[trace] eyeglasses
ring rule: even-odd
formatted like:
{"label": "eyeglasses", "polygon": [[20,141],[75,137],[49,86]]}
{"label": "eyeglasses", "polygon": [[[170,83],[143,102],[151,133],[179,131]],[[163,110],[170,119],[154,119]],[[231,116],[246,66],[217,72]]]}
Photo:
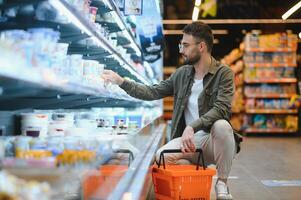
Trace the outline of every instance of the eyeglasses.
{"label": "eyeglasses", "polygon": [[185,49],[189,47],[191,45],[196,45],[201,43],[202,42],[192,43],[194,44],[182,43],[180,42],[178,45],[180,53],[181,52]]}

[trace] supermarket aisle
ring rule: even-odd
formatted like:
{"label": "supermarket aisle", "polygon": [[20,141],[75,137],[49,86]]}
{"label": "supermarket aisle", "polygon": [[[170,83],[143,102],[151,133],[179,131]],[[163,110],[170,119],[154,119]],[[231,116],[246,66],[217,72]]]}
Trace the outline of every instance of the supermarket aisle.
{"label": "supermarket aisle", "polygon": [[[231,192],[235,200],[301,200],[301,185],[297,186],[290,186],[272,187],[266,186],[260,181],[265,180],[288,180],[290,181],[297,180],[300,185],[301,181],[301,138],[297,138],[293,137],[291,138],[255,137],[257,138],[249,137],[245,139],[242,151],[238,156],[233,165],[233,169],[229,181]],[[215,199],[213,188],[211,198]]]}

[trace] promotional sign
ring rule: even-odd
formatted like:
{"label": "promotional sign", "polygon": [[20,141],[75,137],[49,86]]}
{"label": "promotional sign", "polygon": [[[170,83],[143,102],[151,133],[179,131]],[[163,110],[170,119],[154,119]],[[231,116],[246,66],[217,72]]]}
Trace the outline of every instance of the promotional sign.
{"label": "promotional sign", "polygon": [[140,15],[142,14],[142,10],[143,0],[124,0],[124,15]]}
{"label": "promotional sign", "polygon": [[136,17],[137,25],[137,33],[138,33],[141,45],[145,60],[151,62],[153,62],[160,58],[160,53],[163,49],[164,41],[163,33],[162,20],[160,13],[159,3],[155,0],[149,0],[143,2],[143,12],[142,16],[138,16]]}

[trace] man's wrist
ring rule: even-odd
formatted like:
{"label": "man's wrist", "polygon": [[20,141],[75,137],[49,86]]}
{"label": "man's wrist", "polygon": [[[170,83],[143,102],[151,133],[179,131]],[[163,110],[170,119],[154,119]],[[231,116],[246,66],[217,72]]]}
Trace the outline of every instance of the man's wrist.
{"label": "man's wrist", "polygon": [[124,82],[124,78],[121,77],[119,81],[118,80],[118,84],[119,86],[123,84]]}

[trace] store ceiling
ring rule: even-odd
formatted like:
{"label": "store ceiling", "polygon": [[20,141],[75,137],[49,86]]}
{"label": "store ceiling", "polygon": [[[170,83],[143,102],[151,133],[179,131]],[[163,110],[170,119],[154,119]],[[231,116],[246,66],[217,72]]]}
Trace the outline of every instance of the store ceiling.
{"label": "store ceiling", "polygon": [[[299,0],[217,0],[217,17],[208,17],[206,18],[223,19],[258,19],[262,18],[269,19],[278,18],[280,19],[282,14],[288,10],[291,7],[296,4]],[[194,0],[164,0],[164,18],[169,18],[167,10],[170,7],[174,6],[179,19],[190,19],[192,14],[192,10],[194,6]],[[291,18],[301,18],[301,10],[293,14]],[[201,1],[205,2],[206,0]]]}
{"label": "store ceiling", "polygon": [[[203,17],[201,12],[198,19],[205,19],[203,20],[214,19],[277,19],[281,20],[281,16],[290,8],[296,4],[300,0],[217,0],[217,12],[216,16],[209,16]],[[247,21],[245,23],[237,24],[226,23],[210,24],[213,30],[226,30],[229,34],[216,34],[215,37],[218,43],[215,44],[213,54],[215,57],[220,58],[227,54],[234,48],[238,47],[244,36],[244,32],[256,29],[262,31],[262,33],[269,33],[280,32],[288,30],[292,30],[293,33],[299,33],[301,29],[300,23],[280,24],[264,23],[252,24]],[[163,19],[177,19],[177,21],[184,19],[191,19],[193,9],[195,0],[164,0],[163,3],[164,6]],[[166,39],[167,49],[171,49],[166,53],[172,55],[177,54],[177,48],[173,46],[181,39],[181,35],[171,34],[173,35],[166,35]],[[164,30],[181,30],[185,24],[173,25],[175,24],[164,24]],[[289,19],[301,19],[301,9],[293,14]],[[177,65],[177,62],[173,60],[167,59],[164,65]],[[201,1],[205,3],[205,0]]]}

